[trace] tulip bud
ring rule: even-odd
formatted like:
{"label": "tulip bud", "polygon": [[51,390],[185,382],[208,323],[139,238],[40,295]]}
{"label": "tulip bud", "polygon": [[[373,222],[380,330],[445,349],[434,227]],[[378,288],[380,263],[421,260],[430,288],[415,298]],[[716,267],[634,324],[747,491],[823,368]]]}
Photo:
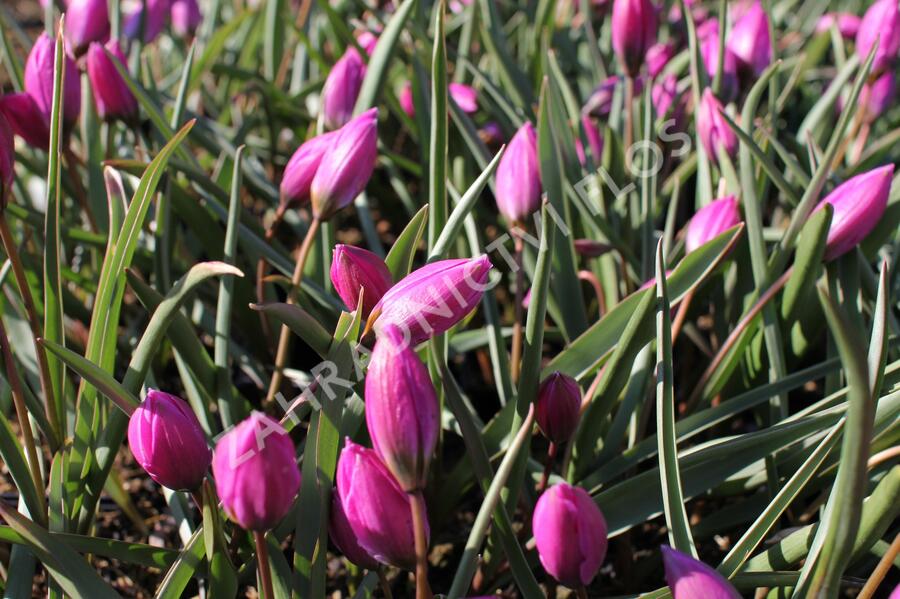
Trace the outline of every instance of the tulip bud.
{"label": "tulip bud", "polygon": [[170,11],[172,29],[177,36],[184,38],[192,38],[203,19],[197,0],[172,0]]}
{"label": "tulip bud", "polygon": [[[348,438],[339,458],[336,475],[337,492],[348,522],[360,547],[367,553],[382,563],[409,570],[415,569],[415,538],[411,513],[410,496],[404,492],[374,451],[353,443]],[[426,522],[426,537],[430,536]]]}
{"label": "tulip bud", "polygon": [[737,21],[728,36],[727,47],[749,71],[758,76],[768,67],[772,60],[772,48],[770,39],[768,18],[759,0],[755,1]]}
{"label": "tulip bud", "polygon": [[143,43],[150,43],[161,33],[170,17],[170,0],[142,0],[136,4],[131,12],[123,15],[123,32],[129,39],[136,39],[140,37],[143,30]]}
{"label": "tulip bud", "polygon": [[271,529],[283,519],[290,509],[300,486],[300,473],[297,463],[294,446],[289,436],[278,422],[259,412],[253,412],[250,416],[221,437],[215,449],[212,464],[217,490],[225,511],[231,519],[244,529],[261,532]]}
{"label": "tulip bud", "polygon": [[620,81],[619,76],[610,76],[599,85],[592,93],[583,107],[582,112],[602,119],[608,117],[611,110],[616,88]]}
{"label": "tulip bud", "polygon": [[352,563],[359,567],[371,570],[377,569],[380,564],[359,545],[359,541],[348,520],[341,501],[337,492],[332,492],[332,504],[329,517],[329,535],[333,543],[344,556]]}
{"label": "tulip bud", "polygon": [[[130,89],[120,74],[111,57],[104,51],[104,47],[95,42],[89,48],[86,61],[87,71],[93,92],[98,115],[104,120],[110,120],[121,119],[127,122],[133,121],[137,118],[139,109],[137,101]],[[110,40],[105,46],[109,53],[120,62],[123,67],[127,64],[125,57],[116,40]]]}
{"label": "tulip bud", "polygon": [[708,87],[703,94],[700,106],[696,113],[696,126],[700,141],[710,158],[717,160],[720,151],[733,158],[738,150],[738,139],[719,111],[723,109],[722,105]]}
{"label": "tulip bud", "polygon": [[587,258],[595,258],[604,255],[612,250],[612,246],[607,244],[595,241],[591,239],[575,239],[573,243],[575,251],[581,256]]}
{"label": "tulip bud", "polygon": [[537,138],[531,122],[526,122],[518,131],[510,142],[497,168],[495,195],[499,210],[510,223],[520,222],[540,208],[542,190],[539,170],[540,166],[537,148]]}
{"label": "tulip bud", "polygon": [[365,410],[368,429],[375,450],[405,492],[422,491],[426,486],[430,461],[436,446],[440,425],[438,401],[428,371],[404,336],[404,332],[395,326],[390,325],[383,328],[374,347],[365,380]]}
{"label": "tulip bud", "polygon": [[674,599],[695,599],[699,597],[706,599],[740,599],[740,595],[728,581],[714,569],[688,555],[668,546],[661,547],[667,583],[672,593]]}
{"label": "tulip bud", "polygon": [[14,181],[15,174],[14,169],[15,164],[14,143],[13,132],[6,119],[1,113],[0,116],[0,212],[5,208],[11,196],[11,188]]}
{"label": "tulip bud", "polygon": [[408,81],[404,86],[399,94],[398,101],[404,112],[411,118],[415,116],[415,108],[413,94],[412,84]]}
{"label": "tulip bud", "polygon": [[656,40],[657,32],[657,20],[656,9],[650,0],[615,0],[612,10],[612,46],[625,73],[632,78],[637,76],[644,61],[647,51]]}
{"label": "tulip bud", "polygon": [[818,20],[815,31],[819,33],[830,31],[831,27],[836,25],[841,36],[846,39],[851,39],[855,38],[859,30],[861,22],[861,18],[855,14],[840,12],[832,12],[824,15]]}
{"label": "tulip bud", "polygon": [[558,372],[554,372],[541,383],[535,405],[535,419],[542,433],[551,441],[558,444],[567,442],[574,434],[579,422],[581,402],[581,391],[576,381],[568,375]]}
{"label": "tulip bud", "polygon": [[652,79],[656,78],[664,69],[675,53],[674,45],[660,42],[655,44],[648,49],[646,59],[649,77]]}
{"label": "tulip bud", "polygon": [[342,127],[352,118],[353,112],[366,72],[366,65],[357,49],[350,46],[340,59],[336,62],[327,78],[322,91],[321,100],[321,109],[325,127],[332,130]]}
{"label": "tulip bud", "polygon": [[[582,112],[581,121],[584,131],[584,135],[588,142],[589,147],[593,160],[598,163],[601,159],[603,150],[603,139],[598,126],[594,122],[593,118],[588,114]],[[587,158],[580,136],[576,136],[575,143],[575,148],[576,154],[580,162],[583,166],[587,166]]]}
{"label": "tulip bud", "polygon": [[558,581],[570,588],[578,588],[589,584],[599,571],[607,551],[607,526],[602,513],[591,497],[584,489],[564,483],[558,483],[547,490],[539,499],[534,510],[532,526],[540,560],[545,570]]}
{"label": "tulip bud", "polygon": [[377,108],[372,108],[344,125],[332,143],[327,147],[311,184],[310,190],[313,212],[316,217],[326,220],[332,216],[335,212],[351,203],[364,189],[373,173],[377,156]]}
{"label": "tulip bud", "polygon": [[448,330],[471,312],[480,301],[484,291],[488,288],[487,279],[492,266],[487,255],[470,259],[452,259],[433,262],[413,272],[389,289],[374,308],[367,322],[367,330],[374,328],[377,334],[392,324],[400,328],[408,337],[413,346]]}
{"label": "tulip bud", "polygon": [[131,416],[128,428],[128,442],[135,459],[147,472],[154,481],[163,486],[175,490],[195,490],[200,487],[210,464],[211,456],[203,431],[197,418],[186,402],[170,394],[150,389],[146,398]]}
{"label": "tulip bud", "polygon": [[[33,99],[49,130],[53,101],[55,43],[46,33],[42,33],[35,42],[26,62],[24,74],[24,89]],[[73,59],[64,55],[63,62],[64,71],[63,80],[63,118],[65,129],[70,129],[79,116],[81,101],[81,82],[79,73]]]}
{"label": "tulip bud", "polygon": [[286,166],[280,187],[281,204],[286,205],[300,205],[310,200],[310,191],[311,185],[326,150],[333,146],[339,132],[333,131],[314,137],[301,144],[291,157]]}
{"label": "tulip bud", "polygon": [[472,87],[468,85],[460,83],[449,83],[448,90],[449,95],[462,111],[468,114],[476,113],[478,109],[478,95],[476,90]]}
{"label": "tulip bud", "polygon": [[679,112],[677,102],[680,95],[677,88],[678,83],[677,76],[670,74],[656,83],[651,90],[651,97],[657,118],[673,118],[679,122]]}
{"label": "tulip bud", "polygon": [[92,42],[105,42],[109,36],[110,28],[107,0],[71,0],[68,5],[65,22],[65,36],[75,56],[80,56],[86,51]]}
{"label": "tulip bud", "polygon": [[737,200],[733,194],[711,202],[696,212],[688,225],[685,240],[686,251],[690,253],[722,233],[742,222]]}
{"label": "tulip bud", "polygon": [[834,211],[826,243],[825,261],[829,261],[839,257],[856,247],[875,227],[881,219],[886,208],[891,186],[894,168],[893,163],[858,175],[841,184],[820,202],[819,206],[825,203],[831,204]]}
{"label": "tulip bud", "polygon": [[49,125],[33,98],[25,92],[5,95],[0,98],[0,111],[15,134],[20,136],[29,146],[47,151],[49,144]]}
{"label": "tulip bud", "polygon": [[[721,88],[723,97],[730,99],[736,98],[739,90],[738,71],[738,58],[727,45],[723,58]],[[701,53],[708,76],[712,79],[718,71],[720,41],[718,29],[707,35],[701,42]],[[710,22],[718,23],[717,19],[710,19]]]}
{"label": "tulip bud", "polygon": [[374,53],[378,41],[378,37],[369,31],[363,31],[356,35],[357,44],[370,56]]}
{"label": "tulip bud", "polygon": [[893,71],[886,71],[873,82],[865,84],[861,92],[860,101],[863,105],[865,111],[863,115],[864,121],[868,123],[874,122],[884,111],[893,106],[896,95],[896,78]]}
{"label": "tulip bud", "polygon": [[900,9],[896,0],[877,0],[868,9],[861,20],[856,37],[856,50],[861,62],[865,60],[874,45],[878,43],[872,68],[872,73],[876,74],[888,68],[900,50]]}
{"label": "tulip bud", "polygon": [[392,286],[392,278],[390,272],[382,259],[368,250],[338,243],[334,248],[330,276],[335,289],[349,310],[356,310],[360,291],[364,292],[362,310],[362,317],[367,319],[371,311],[384,294]]}

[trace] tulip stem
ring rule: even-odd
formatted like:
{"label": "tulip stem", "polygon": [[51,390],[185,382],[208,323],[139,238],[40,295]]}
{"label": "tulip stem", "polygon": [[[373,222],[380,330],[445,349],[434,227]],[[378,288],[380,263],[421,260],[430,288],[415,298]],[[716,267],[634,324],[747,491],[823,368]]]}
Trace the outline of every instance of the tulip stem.
{"label": "tulip stem", "polygon": [[633,143],[633,112],[634,90],[634,80],[632,76],[628,75],[625,80],[624,117],[624,137],[623,135],[625,154],[625,169],[630,172],[631,168],[631,154],[630,150]]}
{"label": "tulip stem", "polygon": [[510,361],[511,382],[515,385],[518,381],[520,371],[523,340],[523,326],[522,322],[523,314],[523,298],[524,278],[523,259],[524,243],[516,222],[510,230],[514,240],[514,256],[516,272],[516,281],[514,307],[515,314]]}
{"label": "tulip stem", "polygon": [[410,494],[410,504],[415,540],[416,564],[416,599],[432,599],[432,593],[428,583],[428,563],[427,559],[428,549],[425,526],[426,517],[425,502],[421,490]]}
{"label": "tulip stem", "polygon": [[[287,211],[287,203],[281,202],[278,207],[272,221],[266,229],[264,237],[267,243],[271,243]],[[260,305],[265,302],[265,280],[266,266],[267,262],[265,256],[261,256],[258,260],[256,286],[257,301]],[[264,312],[260,311],[259,315],[261,322],[263,335],[268,340],[272,340],[272,332],[267,317]]]}
{"label": "tulip stem", "polygon": [[[295,268],[292,278],[292,286],[287,299],[288,304],[295,303],[300,290],[305,264],[321,224],[319,216],[314,216],[311,222],[299,251]],[[282,325],[276,355],[275,366],[266,400],[268,404],[274,400],[275,395],[280,389],[283,379],[283,371],[290,345],[291,331],[287,325]]]}
{"label": "tulip stem", "polygon": [[580,599],[588,599],[588,595],[585,587],[584,586],[580,586],[576,591],[576,596]]}
{"label": "tulip stem", "polygon": [[694,296],[694,290],[690,290],[685,296],[680,304],[673,322],[671,334],[672,340],[672,344],[674,344],[678,337],[683,327],[688,312]]}
{"label": "tulip stem", "polygon": [[550,475],[558,450],[558,445],[554,442],[550,442],[547,453],[547,456],[542,476],[536,491],[539,496],[547,487]]}
{"label": "tulip stem", "polygon": [[390,584],[382,568],[377,569],[377,574],[382,591],[385,599],[393,599],[393,596]]}
{"label": "tulip stem", "polygon": [[257,552],[257,563],[261,586],[263,591],[262,595],[263,599],[274,599],[274,594],[270,568],[269,563],[268,549],[264,532],[254,531],[253,534]]}

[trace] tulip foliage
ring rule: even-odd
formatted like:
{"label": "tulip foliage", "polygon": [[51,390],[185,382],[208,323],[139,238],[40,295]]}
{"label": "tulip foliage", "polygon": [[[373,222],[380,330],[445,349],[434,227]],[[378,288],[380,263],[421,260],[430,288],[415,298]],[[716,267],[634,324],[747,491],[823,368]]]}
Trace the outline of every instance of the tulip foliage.
{"label": "tulip foliage", "polygon": [[0,7],[0,492],[0,587],[5,597],[169,598],[478,597],[823,598],[896,596],[900,502],[900,188],[897,184],[899,1],[735,0],[289,2],[285,0],[22,0]]}

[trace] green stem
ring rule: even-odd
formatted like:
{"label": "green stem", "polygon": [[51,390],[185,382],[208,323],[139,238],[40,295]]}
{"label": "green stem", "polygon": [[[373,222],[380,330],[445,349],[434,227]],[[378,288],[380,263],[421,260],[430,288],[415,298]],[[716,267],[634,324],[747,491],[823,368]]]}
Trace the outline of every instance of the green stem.
{"label": "green stem", "polygon": [[275,599],[269,563],[268,549],[264,532],[254,531],[253,533],[257,554],[257,561],[259,577],[263,592],[261,594],[262,599]]}
{"label": "green stem", "polygon": [[428,563],[427,559],[428,549],[425,524],[426,520],[426,512],[424,498],[420,490],[410,494],[410,506],[413,524],[415,539],[416,565],[416,599],[432,599],[432,593],[428,583]]}

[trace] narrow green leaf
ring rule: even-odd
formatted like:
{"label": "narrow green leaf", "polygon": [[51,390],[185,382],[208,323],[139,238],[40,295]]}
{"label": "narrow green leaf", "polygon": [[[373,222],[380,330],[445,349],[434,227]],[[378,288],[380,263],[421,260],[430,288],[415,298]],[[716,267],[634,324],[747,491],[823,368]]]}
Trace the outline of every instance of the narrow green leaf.
{"label": "narrow green leaf", "polygon": [[310,315],[301,308],[295,305],[283,303],[270,303],[266,304],[251,304],[251,309],[269,314],[288,327],[318,354],[323,358],[327,356],[332,342],[332,337],[322,326],[319,321]]}
{"label": "narrow green leaf", "polygon": [[429,140],[429,203],[428,236],[429,248],[433,249],[446,224],[448,211],[447,196],[448,110],[448,85],[444,20],[445,4],[443,0],[437,3],[435,14],[434,31],[434,42],[432,56],[431,116],[431,126]]}
{"label": "narrow green leaf", "polygon": [[385,260],[387,266],[395,283],[409,274],[418,247],[424,233],[429,211],[427,205],[421,208],[412,218],[395,241]]}
{"label": "narrow green leaf", "polygon": [[355,107],[354,114],[359,114],[372,107],[377,105],[380,94],[384,88],[387,75],[391,60],[412,10],[416,5],[417,0],[404,0],[396,10],[380,35],[376,48],[369,60],[366,72]]}
{"label": "narrow green leaf", "polygon": [[786,283],[781,305],[781,316],[785,323],[791,323],[796,321],[802,311],[806,301],[811,299],[815,283],[819,276],[824,255],[828,232],[832,221],[833,207],[827,203],[822,209],[813,214],[801,233],[794,261],[794,273]]}

